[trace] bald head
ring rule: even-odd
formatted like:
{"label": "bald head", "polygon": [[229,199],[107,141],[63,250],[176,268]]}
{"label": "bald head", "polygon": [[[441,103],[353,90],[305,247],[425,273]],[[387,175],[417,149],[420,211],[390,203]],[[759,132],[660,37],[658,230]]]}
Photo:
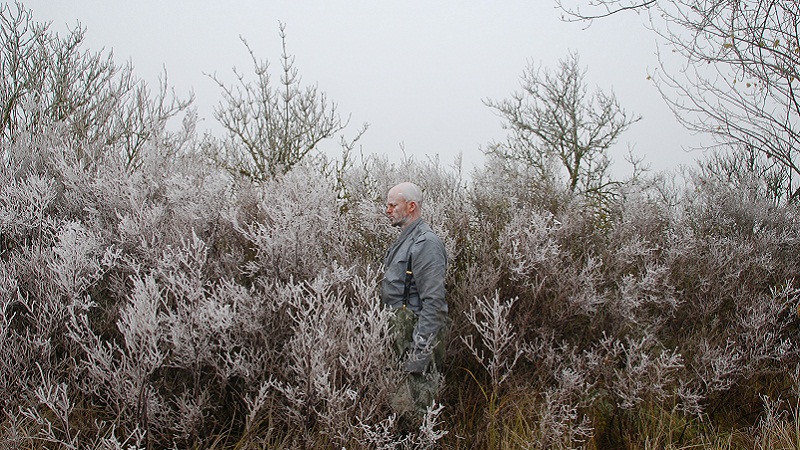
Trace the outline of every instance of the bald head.
{"label": "bald head", "polygon": [[419,207],[421,207],[423,199],[422,192],[420,188],[413,183],[409,182],[403,182],[395,186],[390,190],[390,194],[393,192],[398,195],[402,197],[405,201],[410,202],[416,202]]}
{"label": "bald head", "polygon": [[390,219],[393,226],[398,226],[404,229],[409,225],[421,217],[421,208],[423,199],[421,190],[415,184],[408,182],[403,182],[390,189],[387,195],[387,205],[386,214]]}

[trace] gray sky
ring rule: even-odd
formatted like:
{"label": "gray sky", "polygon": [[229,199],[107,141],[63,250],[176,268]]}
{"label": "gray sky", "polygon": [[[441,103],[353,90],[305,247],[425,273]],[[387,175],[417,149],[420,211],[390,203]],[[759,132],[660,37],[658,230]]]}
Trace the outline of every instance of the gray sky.
{"label": "gray sky", "polygon": [[211,109],[221,98],[218,86],[203,73],[212,73],[232,83],[234,66],[247,75],[252,74],[249,56],[239,37],[245,38],[259,59],[268,59],[277,70],[280,56],[279,21],[286,25],[288,48],[305,83],[317,85],[352,120],[344,135],[353,135],[361,123],[368,122],[371,126],[360,142],[364,154],[389,154],[392,161],[401,158],[401,149],[419,159],[436,153],[447,166],[462,152],[466,171],[483,162],[482,148],[506,135],[500,120],[482,100],[507,98],[519,88],[520,76],[529,62],[554,69],[570,50],[578,52],[590,89],[613,90],[624,109],[644,117],[623,135],[611,153],[617,174],[627,173],[630,169],[623,159],[629,146],[656,170],[671,169],[703,156],[683,149],[699,144],[700,139],[682,128],[672,116],[648,76],[657,66],[655,35],[644,27],[645,18],[631,13],[595,22],[592,26],[562,22],[552,0],[488,1],[382,1],[368,0],[278,1],[142,0],[135,2],[103,0],[30,0],[25,2],[37,21],[53,21],[52,29],[60,32],[79,21],[87,30],[86,48],[113,50],[117,62],[132,61],[138,76],[155,85],[165,67],[171,84],[181,96],[193,89],[200,118],[200,130],[216,128]]}

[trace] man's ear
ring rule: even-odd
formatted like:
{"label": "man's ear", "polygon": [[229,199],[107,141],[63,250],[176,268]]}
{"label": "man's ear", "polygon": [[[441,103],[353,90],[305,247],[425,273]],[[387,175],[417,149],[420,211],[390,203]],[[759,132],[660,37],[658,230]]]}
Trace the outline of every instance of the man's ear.
{"label": "man's ear", "polygon": [[418,206],[417,202],[412,200],[412,201],[407,202],[407,211],[408,213],[412,213],[416,211],[418,207]]}

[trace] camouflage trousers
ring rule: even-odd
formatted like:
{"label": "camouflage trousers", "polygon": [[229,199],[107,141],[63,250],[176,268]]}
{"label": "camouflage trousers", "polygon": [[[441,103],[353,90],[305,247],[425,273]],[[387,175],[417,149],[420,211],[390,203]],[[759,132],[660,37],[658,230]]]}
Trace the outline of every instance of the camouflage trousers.
{"label": "camouflage trousers", "polygon": [[[439,370],[442,364],[446,342],[448,327],[444,325],[437,334],[433,349],[432,360],[425,372],[421,374],[407,373],[405,378],[392,398],[391,405],[394,411],[399,415],[417,419],[421,419],[436,398],[442,385],[443,377]],[[407,356],[413,345],[413,332],[417,319],[415,314],[409,308],[401,308],[396,310],[392,322],[392,330],[394,334],[393,350],[401,360]]]}

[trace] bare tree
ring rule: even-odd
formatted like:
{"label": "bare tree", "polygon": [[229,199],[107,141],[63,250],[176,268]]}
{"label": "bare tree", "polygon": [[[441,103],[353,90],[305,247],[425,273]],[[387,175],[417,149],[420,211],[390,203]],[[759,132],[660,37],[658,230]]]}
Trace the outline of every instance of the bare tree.
{"label": "bare tree", "polygon": [[677,118],[689,129],[710,134],[715,138],[717,146],[752,149],[766,157],[771,165],[790,174],[783,189],[788,192],[787,201],[793,203],[800,201],[800,95],[798,88],[800,76],[800,3],[796,1],[774,0],[662,0],[654,1],[592,0],[587,4],[588,10],[567,6],[557,0],[569,19],[589,20],[631,9],[649,11],[653,29],[683,58],[685,66],[673,71],[662,62],[661,71],[655,78],[656,84]]}
{"label": "bare tree", "polygon": [[348,124],[339,116],[336,105],[328,101],[326,95],[313,86],[301,87],[301,78],[294,64],[294,56],[287,54],[285,25],[280,23],[280,34],[282,46],[280,79],[277,86],[272,83],[269,72],[269,61],[259,61],[246,41],[242,39],[252,59],[256,80],[251,82],[233,68],[238,81],[238,85],[228,86],[215,75],[210,75],[223,91],[223,99],[214,110],[214,117],[220,122],[227,132],[223,162],[230,170],[257,179],[271,178],[286,172],[298,163],[324,139],[330,138]]}
{"label": "bare tree", "polygon": [[529,65],[522,75],[522,91],[513,94],[512,98],[501,101],[485,101],[486,105],[496,110],[506,121],[506,126],[511,132],[508,142],[493,145],[488,152],[502,157],[521,161],[527,166],[536,170],[544,177],[552,177],[557,165],[566,170],[569,190],[592,194],[605,194],[614,183],[608,176],[609,159],[606,151],[616,142],[621,133],[641,118],[629,114],[621,108],[615,96],[598,90],[590,95],[585,80],[586,71],[580,67],[578,55],[572,52],[566,59],[560,61],[557,71],[543,70]]}
{"label": "bare tree", "polygon": [[[556,4],[565,14],[562,18],[568,21],[589,21],[615,15],[627,11],[639,11],[646,10],[657,5],[658,0],[595,0],[579,1],[577,5],[566,4],[563,0],[556,0]],[[585,5],[588,8],[580,8]]]}
{"label": "bare tree", "polygon": [[112,54],[82,50],[86,29],[78,25],[71,29],[62,37],[50,30],[50,23],[39,23],[34,20],[32,12],[18,2],[0,6],[0,142],[13,142],[22,132],[41,133],[45,127],[52,129],[55,124],[63,130],[62,138],[80,148],[80,155],[87,163],[109,148],[117,148],[128,166],[135,169],[141,162],[141,152],[146,142],[169,138],[166,126],[169,119],[190,107],[192,99],[180,100],[167,89],[165,76],[158,94],[152,95],[146,83],[134,77],[131,63],[121,66],[115,63]]}
{"label": "bare tree", "polygon": [[699,166],[697,170],[701,180],[713,182],[717,181],[739,192],[742,196],[747,195],[753,198],[763,199],[778,205],[786,203],[792,194],[787,188],[791,183],[791,174],[786,167],[775,163],[761,152],[756,150],[752,147],[743,147],[711,152]]}

